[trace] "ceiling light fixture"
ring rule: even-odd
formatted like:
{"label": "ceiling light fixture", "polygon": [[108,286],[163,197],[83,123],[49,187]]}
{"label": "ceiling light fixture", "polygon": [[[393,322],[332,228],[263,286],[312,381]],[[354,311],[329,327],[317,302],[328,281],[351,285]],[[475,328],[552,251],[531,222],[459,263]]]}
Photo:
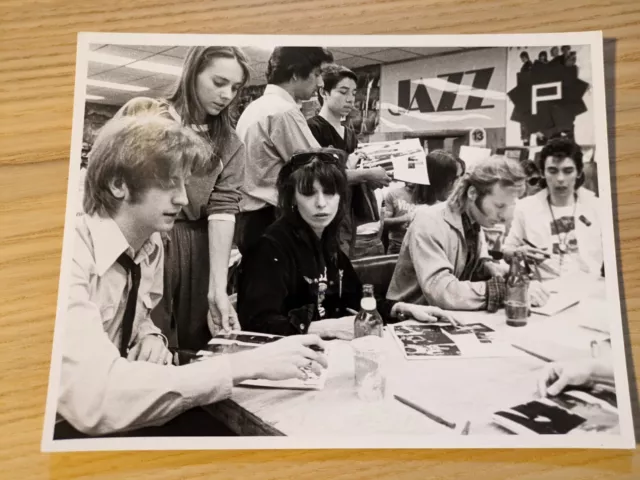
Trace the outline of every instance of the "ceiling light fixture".
{"label": "ceiling light fixture", "polygon": [[144,61],[138,61],[125,67],[157,73],[162,73],[177,76],[179,77],[182,73],[182,67],[180,67],[164,64],[154,62]]}
{"label": "ceiling light fixture", "polygon": [[147,71],[157,73],[162,73],[176,76],[180,76],[182,72],[182,67],[175,66],[143,60],[139,61],[135,59],[121,56],[106,54],[98,52],[92,52],[89,56],[89,60],[94,62],[126,67],[138,70]]}
{"label": "ceiling light fixture", "polygon": [[87,100],[104,100],[105,97],[96,95],[89,94],[85,94],[87,95],[85,96]]}
{"label": "ceiling light fixture", "polygon": [[87,79],[87,85],[98,87],[107,88],[117,90],[135,92],[141,92],[149,90],[149,88],[145,87],[123,84],[116,83],[91,79]]}
{"label": "ceiling light fixture", "polygon": [[129,63],[135,62],[135,59],[126,57],[108,54],[97,52],[91,52],[89,56],[89,60],[94,62],[112,65],[123,66]]}

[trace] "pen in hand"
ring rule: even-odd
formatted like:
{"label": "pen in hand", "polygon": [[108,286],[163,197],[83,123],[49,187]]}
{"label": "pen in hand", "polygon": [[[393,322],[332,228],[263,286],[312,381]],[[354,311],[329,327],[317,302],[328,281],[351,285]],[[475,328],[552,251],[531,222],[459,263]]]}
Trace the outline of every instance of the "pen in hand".
{"label": "pen in hand", "polygon": [[543,251],[543,249],[542,249],[526,239],[523,239],[523,242],[529,246],[529,247],[534,248],[540,251],[542,255],[546,258],[551,258],[551,254],[547,252]]}

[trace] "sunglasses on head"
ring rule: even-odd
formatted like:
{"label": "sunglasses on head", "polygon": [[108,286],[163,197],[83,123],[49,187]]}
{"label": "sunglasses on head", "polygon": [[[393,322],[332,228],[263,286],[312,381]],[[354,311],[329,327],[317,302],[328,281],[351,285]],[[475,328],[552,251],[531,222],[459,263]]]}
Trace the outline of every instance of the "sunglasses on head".
{"label": "sunglasses on head", "polygon": [[290,162],[295,169],[306,165],[312,162],[316,158],[325,163],[340,165],[344,164],[345,158],[345,152],[341,150],[325,148],[326,149],[317,149],[298,152],[292,155]]}

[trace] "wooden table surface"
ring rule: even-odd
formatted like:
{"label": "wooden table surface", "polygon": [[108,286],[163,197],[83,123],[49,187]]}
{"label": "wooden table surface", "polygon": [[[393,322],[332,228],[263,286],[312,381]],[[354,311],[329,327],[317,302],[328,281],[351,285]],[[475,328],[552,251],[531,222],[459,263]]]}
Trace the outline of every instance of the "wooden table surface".
{"label": "wooden table surface", "polygon": [[65,208],[74,88],[76,31],[201,33],[335,34],[502,33],[603,30],[606,37],[616,39],[605,50],[616,59],[607,76],[616,88],[607,93],[616,113],[609,118],[610,138],[615,151],[620,242],[628,316],[629,343],[637,360],[640,356],[640,261],[635,260],[640,244],[640,209],[634,206],[640,199],[640,4],[637,0],[529,2],[520,0],[490,0],[473,2],[450,0],[343,1],[331,0],[237,0],[178,2],[155,0],[122,1],[4,0],[0,2],[0,246],[0,336],[2,371],[0,463],[3,478],[37,479],[112,478],[160,479],[177,478],[263,478],[276,479],[345,478],[412,479],[435,478],[535,480],[554,479],[631,479],[640,474],[640,455],[636,451],[520,450],[255,451],[40,454],[40,440],[49,369]]}

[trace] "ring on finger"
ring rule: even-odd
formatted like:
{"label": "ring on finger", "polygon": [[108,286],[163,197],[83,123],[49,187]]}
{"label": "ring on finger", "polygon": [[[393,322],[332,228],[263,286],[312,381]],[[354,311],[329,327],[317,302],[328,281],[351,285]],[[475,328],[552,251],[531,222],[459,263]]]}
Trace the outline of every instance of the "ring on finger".
{"label": "ring on finger", "polygon": [[310,370],[312,366],[312,360],[308,360],[303,366],[299,367],[300,369],[304,371],[305,370]]}

